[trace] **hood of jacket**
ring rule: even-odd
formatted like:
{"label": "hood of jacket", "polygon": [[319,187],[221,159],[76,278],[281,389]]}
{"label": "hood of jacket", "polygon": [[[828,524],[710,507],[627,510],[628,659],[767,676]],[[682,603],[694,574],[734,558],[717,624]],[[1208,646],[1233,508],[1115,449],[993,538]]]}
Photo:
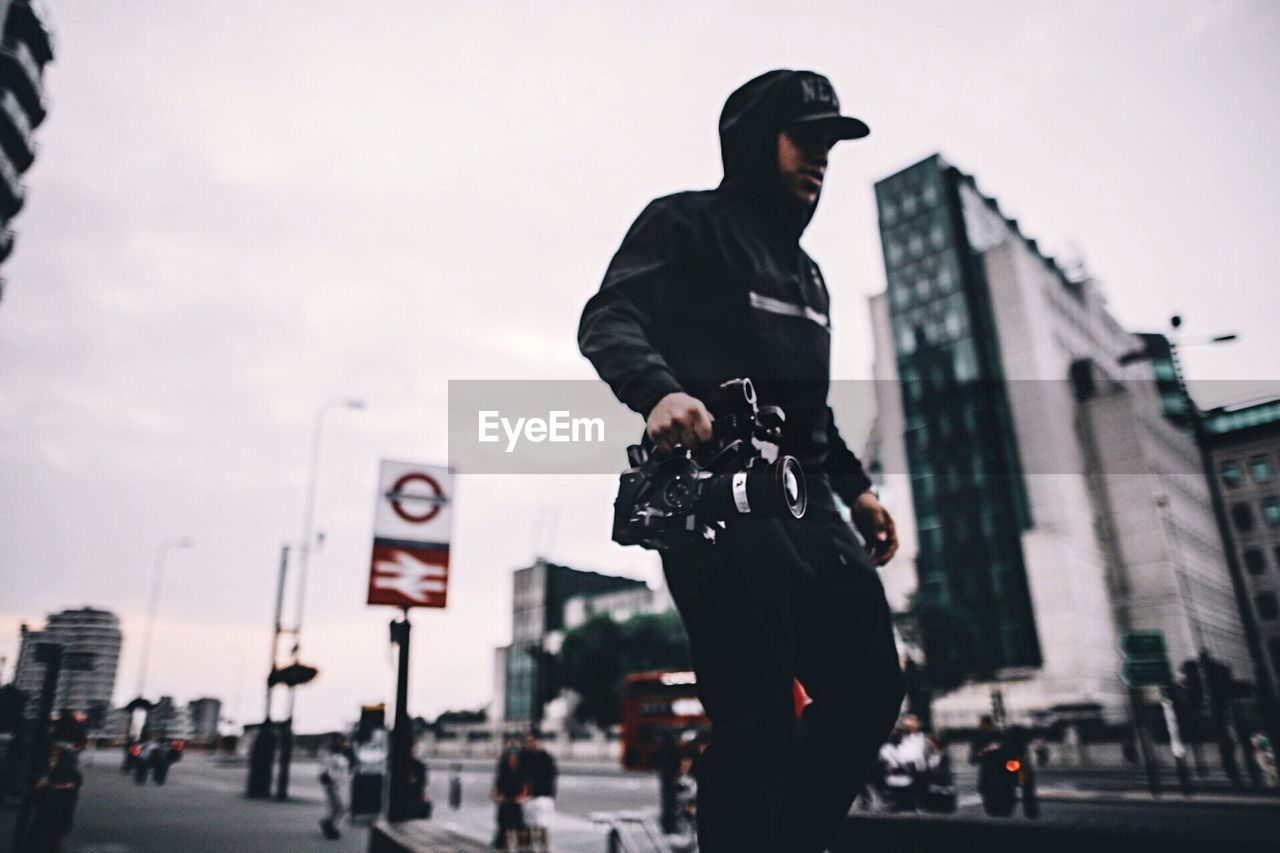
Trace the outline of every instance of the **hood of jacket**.
{"label": "hood of jacket", "polygon": [[777,136],[783,125],[780,108],[782,96],[789,82],[801,72],[781,68],[761,74],[741,86],[729,96],[720,115],[719,130],[724,177],[720,188],[758,204],[779,218],[781,226],[797,241],[813,215],[818,200],[808,205],[791,198],[785,191],[777,167]]}

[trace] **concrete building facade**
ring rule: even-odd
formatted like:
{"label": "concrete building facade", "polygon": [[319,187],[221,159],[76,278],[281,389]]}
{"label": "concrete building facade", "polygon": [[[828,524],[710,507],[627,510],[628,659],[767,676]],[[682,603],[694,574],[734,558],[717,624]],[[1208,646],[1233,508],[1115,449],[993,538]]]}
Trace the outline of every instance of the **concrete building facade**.
{"label": "concrete building facade", "polygon": [[222,703],[220,699],[206,697],[193,700],[188,703],[187,712],[191,726],[193,739],[203,742],[212,742],[218,737]]}
{"label": "concrete building facade", "polygon": [[494,707],[494,718],[501,710],[501,720],[508,722],[530,722],[540,718],[539,683],[543,655],[558,652],[557,640],[563,636],[565,604],[575,597],[648,590],[642,581],[583,571],[539,559],[531,566],[513,572],[513,607],[512,644],[496,656],[495,661],[505,667],[502,708]]}
{"label": "concrete building facade", "polygon": [[[14,249],[16,235],[8,225],[26,204],[27,188],[21,178],[34,162],[37,151],[33,132],[44,120],[48,111],[43,82],[44,67],[54,58],[54,39],[49,17],[43,3],[38,0],[0,0],[0,136],[0,263],[7,259]],[[4,280],[0,277],[0,299],[4,290]]]}
{"label": "concrete building facade", "polygon": [[1265,661],[1274,683],[1280,683],[1280,398],[1244,405],[1223,407],[1206,412],[1204,422],[1210,443],[1214,466],[1227,509],[1230,540],[1236,550]]}
{"label": "concrete building facade", "polygon": [[35,714],[43,681],[45,666],[36,659],[36,646],[43,641],[61,644],[65,652],[92,654],[92,666],[89,670],[62,669],[57,686],[54,704],[55,711],[65,708],[75,711],[87,711],[96,705],[109,709],[118,667],[122,640],[118,617],[107,611],[86,607],[49,615],[44,630],[35,631],[22,624],[19,655],[14,682],[30,696],[29,712]]}
{"label": "concrete building facade", "polygon": [[967,672],[969,683],[934,704],[939,725],[969,726],[991,709],[996,690],[1011,717],[1025,720],[1098,717],[1116,722],[1128,713],[1116,642],[1123,631],[1141,628],[1163,631],[1175,667],[1202,645],[1241,673],[1248,655],[1193,440],[1166,418],[1152,363],[1121,364],[1121,355],[1144,347],[1144,340],[1120,327],[1107,310],[1101,287],[1080,268],[1068,270],[1046,256],[972,179],[936,154],[875,185],[888,287],[870,303],[875,336],[880,477],[897,477],[909,492],[917,539],[904,553],[915,562],[915,582],[885,573],[891,600],[899,608],[914,597],[949,615],[926,632],[924,653],[929,663]]}

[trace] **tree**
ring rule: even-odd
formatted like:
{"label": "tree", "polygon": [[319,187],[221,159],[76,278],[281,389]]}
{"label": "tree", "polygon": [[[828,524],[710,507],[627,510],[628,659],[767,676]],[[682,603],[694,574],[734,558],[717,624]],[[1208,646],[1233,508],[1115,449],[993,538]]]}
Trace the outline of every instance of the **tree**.
{"label": "tree", "polygon": [[906,644],[922,650],[924,654],[924,663],[920,664],[909,658],[904,672],[911,712],[920,718],[927,729],[931,721],[931,704],[934,699],[958,688],[971,678],[990,675],[978,653],[980,643],[973,614],[966,608],[949,602],[922,587],[911,595],[906,610],[894,615],[895,626]]}
{"label": "tree", "polygon": [[557,662],[559,680],[564,687],[574,690],[580,698],[574,714],[578,722],[591,722],[605,729],[621,720],[621,686],[626,675],[643,671],[688,669],[690,665],[687,637],[678,614],[670,610],[666,613],[637,615],[620,624],[603,613],[566,634]]}
{"label": "tree", "polygon": [[487,711],[482,708],[475,710],[447,710],[438,715],[430,727],[438,728],[444,725],[453,724],[471,724],[482,723],[487,720]]}

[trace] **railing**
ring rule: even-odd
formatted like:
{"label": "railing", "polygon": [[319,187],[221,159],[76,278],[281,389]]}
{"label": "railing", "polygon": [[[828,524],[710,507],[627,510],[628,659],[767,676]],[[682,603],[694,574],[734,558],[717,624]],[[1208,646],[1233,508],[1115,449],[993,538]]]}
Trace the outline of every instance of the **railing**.
{"label": "railing", "polygon": [[[664,837],[651,816],[641,812],[622,811],[624,812],[593,812],[590,817],[593,823],[604,826],[608,830],[606,853],[676,853]],[[643,847],[638,844],[632,833],[632,827],[639,827],[650,847]]]}

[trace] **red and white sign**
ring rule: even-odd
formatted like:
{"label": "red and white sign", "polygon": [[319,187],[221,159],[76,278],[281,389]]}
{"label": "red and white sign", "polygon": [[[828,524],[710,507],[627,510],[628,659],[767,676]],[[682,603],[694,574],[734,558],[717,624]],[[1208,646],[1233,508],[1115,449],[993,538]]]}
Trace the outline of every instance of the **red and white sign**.
{"label": "red and white sign", "polygon": [[385,460],[381,462],[367,603],[402,607],[446,607],[451,526],[452,472],[449,468]]}

